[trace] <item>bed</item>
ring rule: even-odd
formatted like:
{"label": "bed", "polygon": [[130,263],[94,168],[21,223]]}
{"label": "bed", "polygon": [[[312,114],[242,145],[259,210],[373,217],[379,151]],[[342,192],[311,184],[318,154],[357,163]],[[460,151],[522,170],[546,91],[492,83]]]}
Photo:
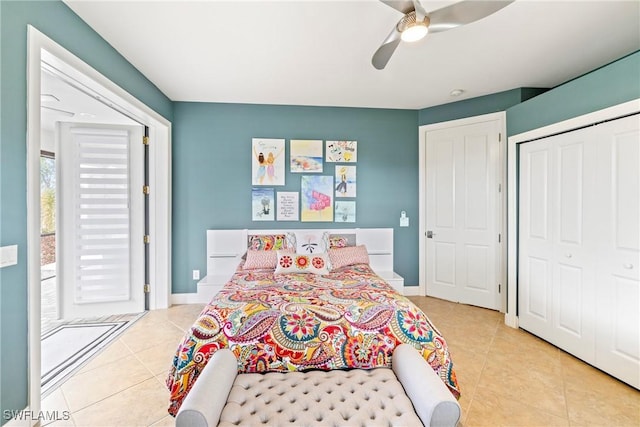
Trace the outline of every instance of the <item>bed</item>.
{"label": "bed", "polygon": [[[393,258],[392,248],[373,251],[357,239],[360,229],[354,232],[355,240],[341,229],[339,234],[323,232],[324,249],[315,247],[313,253],[301,253],[300,235],[293,239],[290,232],[273,234],[245,231],[247,238],[242,244],[247,250],[230,279],[204,308],[177,348],[166,383],[170,391],[169,413],[175,415],[209,360],[218,350],[228,348],[236,356],[238,373],[284,372],[389,367],[395,347],[406,343],[418,351],[454,396],[458,399],[460,392],[446,341],[424,313],[377,274],[373,268],[381,265],[376,255],[385,254],[384,268],[388,268],[388,257]],[[374,240],[369,242],[373,248],[380,244]],[[383,233],[388,243],[389,229]]]}

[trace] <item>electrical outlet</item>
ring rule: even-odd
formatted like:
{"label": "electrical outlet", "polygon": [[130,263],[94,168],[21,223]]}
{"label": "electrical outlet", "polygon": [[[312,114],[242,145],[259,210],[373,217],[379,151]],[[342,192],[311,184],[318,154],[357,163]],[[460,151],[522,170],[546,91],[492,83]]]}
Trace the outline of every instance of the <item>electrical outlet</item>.
{"label": "electrical outlet", "polygon": [[200,271],[198,270],[193,270],[192,272],[192,276],[193,280],[199,280],[200,278]]}

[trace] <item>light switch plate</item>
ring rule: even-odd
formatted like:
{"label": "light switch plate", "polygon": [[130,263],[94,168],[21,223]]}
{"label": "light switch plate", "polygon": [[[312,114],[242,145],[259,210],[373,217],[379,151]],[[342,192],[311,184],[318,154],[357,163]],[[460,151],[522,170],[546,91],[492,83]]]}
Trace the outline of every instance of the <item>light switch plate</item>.
{"label": "light switch plate", "polygon": [[12,245],[8,246],[0,247],[0,268],[18,264],[17,263],[17,245]]}
{"label": "light switch plate", "polygon": [[409,218],[407,217],[401,217],[400,220],[400,227],[409,227]]}
{"label": "light switch plate", "polygon": [[200,271],[198,270],[193,270],[192,275],[193,280],[199,280],[200,278]]}

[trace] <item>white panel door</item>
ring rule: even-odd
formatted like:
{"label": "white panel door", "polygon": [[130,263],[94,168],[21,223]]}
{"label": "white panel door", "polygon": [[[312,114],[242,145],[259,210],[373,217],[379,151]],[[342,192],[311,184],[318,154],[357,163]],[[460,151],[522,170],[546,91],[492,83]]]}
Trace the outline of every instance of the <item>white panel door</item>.
{"label": "white panel door", "polygon": [[57,220],[58,286],[60,293],[60,311],[64,319],[84,318],[144,311],[144,204],[142,188],[143,184],[144,160],[142,138],[143,126],[125,126],[60,123],[57,140],[58,202]]}
{"label": "white panel door", "polygon": [[499,254],[498,238],[500,219],[499,196],[499,120],[485,122],[430,131],[426,132],[426,237],[426,295],[498,310],[500,302],[498,288]]}
{"label": "white panel door", "polygon": [[519,307],[519,322],[522,327],[538,335],[550,335],[552,328],[552,272],[553,268],[552,211],[551,183],[552,179],[552,149],[548,141],[542,140],[522,145],[520,149],[520,177],[519,240],[520,244],[518,293]]}
{"label": "white panel door", "polygon": [[600,236],[600,252],[597,275],[597,298],[596,311],[599,321],[597,334],[599,341],[596,356],[597,366],[640,389],[640,189],[640,116],[636,115],[600,125],[598,161],[602,170],[598,191],[602,195],[598,201],[603,211],[601,220],[594,233]]}

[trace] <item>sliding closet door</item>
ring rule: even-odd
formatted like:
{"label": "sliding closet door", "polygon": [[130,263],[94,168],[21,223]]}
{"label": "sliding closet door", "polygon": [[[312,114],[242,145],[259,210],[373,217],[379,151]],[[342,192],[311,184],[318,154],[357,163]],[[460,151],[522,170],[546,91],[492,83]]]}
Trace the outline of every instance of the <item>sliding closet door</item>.
{"label": "sliding closet door", "polygon": [[601,236],[599,247],[597,286],[598,343],[596,357],[598,366],[636,387],[640,387],[640,184],[640,116],[636,115],[601,125],[599,163],[602,170],[598,191],[602,196],[599,200],[601,206],[605,208],[604,216],[593,233]]}
{"label": "sliding closet door", "polygon": [[519,148],[519,249],[518,258],[519,322],[521,327],[634,386],[640,388],[640,274],[640,116],[633,116],[521,144]]}
{"label": "sliding closet door", "polygon": [[592,190],[595,183],[592,171],[596,163],[594,139],[588,130],[580,130],[521,145],[520,155],[521,162],[520,191],[520,238],[522,243],[520,257],[520,322],[523,328],[544,336],[551,342],[582,358],[593,358],[595,313],[588,308],[594,305],[595,272],[593,248],[596,236],[585,231],[594,227],[598,206]]}

